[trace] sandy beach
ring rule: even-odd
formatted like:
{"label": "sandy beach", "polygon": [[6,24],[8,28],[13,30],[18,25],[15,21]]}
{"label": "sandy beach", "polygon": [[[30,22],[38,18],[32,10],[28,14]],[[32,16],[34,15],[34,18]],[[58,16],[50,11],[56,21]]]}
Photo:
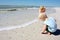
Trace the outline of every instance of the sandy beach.
{"label": "sandy beach", "polygon": [[[10,30],[1,30],[0,33],[0,40],[60,40],[60,30],[58,31],[56,35],[51,34],[53,35],[47,35],[41,34],[41,30],[43,25],[43,23],[37,19],[38,15],[39,14],[38,9],[23,9],[25,10],[21,9],[16,10],[18,11],[12,11],[4,12],[2,13],[1,11],[0,16],[0,30],[2,28],[3,29],[7,27],[10,28],[13,26],[14,28],[15,26],[17,27]],[[57,23],[58,29],[60,29],[60,17],[59,19],[60,13],[60,7],[55,7],[51,8],[47,8],[46,13],[48,16],[49,17],[54,17],[55,18]],[[18,25],[19,27],[22,23],[23,24],[26,23],[25,25],[27,26],[24,27],[22,27],[22,26],[18,28]],[[30,23],[31,24],[29,24],[29,23]],[[27,24],[28,24],[28,25],[27,25]]]}

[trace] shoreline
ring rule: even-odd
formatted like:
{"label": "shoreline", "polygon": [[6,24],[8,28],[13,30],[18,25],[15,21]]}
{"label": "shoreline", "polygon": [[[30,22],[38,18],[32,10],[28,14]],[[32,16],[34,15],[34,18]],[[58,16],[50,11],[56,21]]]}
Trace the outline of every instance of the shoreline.
{"label": "shoreline", "polygon": [[35,19],[26,23],[24,23],[18,26],[14,26],[4,27],[0,28],[0,31],[6,31],[15,29],[28,26],[29,25],[38,21],[39,20]]}

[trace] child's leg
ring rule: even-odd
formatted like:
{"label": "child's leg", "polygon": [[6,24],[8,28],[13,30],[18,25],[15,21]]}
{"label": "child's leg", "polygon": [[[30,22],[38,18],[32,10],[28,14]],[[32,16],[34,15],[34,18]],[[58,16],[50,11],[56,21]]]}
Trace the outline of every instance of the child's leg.
{"label": "child's leg", "polygon": [[46,33],[47,31],[46,32],[47,26],[48,25],[44,25],[42,29],[42,33]]}

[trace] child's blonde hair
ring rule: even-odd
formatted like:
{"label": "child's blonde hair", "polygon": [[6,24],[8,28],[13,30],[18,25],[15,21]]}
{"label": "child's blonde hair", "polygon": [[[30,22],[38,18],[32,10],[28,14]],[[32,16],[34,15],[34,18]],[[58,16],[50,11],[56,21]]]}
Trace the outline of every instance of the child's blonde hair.
{"label": "child's blonde hair", "polygon": [[44,6],[40,6],[40,9],[44,8]]}
{"label": "child's blonde hair", "polygon": [[45,12],[46,10],[44,6],[40,6],[39,11],[40,12]]}

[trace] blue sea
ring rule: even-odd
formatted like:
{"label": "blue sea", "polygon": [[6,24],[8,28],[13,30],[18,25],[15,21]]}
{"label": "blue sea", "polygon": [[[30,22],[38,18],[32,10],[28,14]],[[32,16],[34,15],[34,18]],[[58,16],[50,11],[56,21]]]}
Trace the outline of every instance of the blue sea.
{"label": "blue sea", "polygon": [[[19,5],[0,5],[0,9],[4,9],[13,8],[39,8],[41,6],[31,6]],[[51,8],[56,7],[58,6],[46,6],[44,7]]]}

